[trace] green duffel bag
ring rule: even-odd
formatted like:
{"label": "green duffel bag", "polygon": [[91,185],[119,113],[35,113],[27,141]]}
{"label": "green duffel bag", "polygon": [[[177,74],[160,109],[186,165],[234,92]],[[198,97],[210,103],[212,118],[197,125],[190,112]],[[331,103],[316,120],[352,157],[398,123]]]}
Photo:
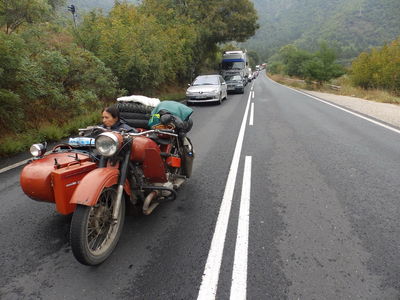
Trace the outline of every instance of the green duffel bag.
{"label": "green duffel bag", "polygon": [[163,101],[153,109],[151,113],[151,117],[148,123],[149,127],[151,128],[156,125],[160,124],[161,111],[166,111],[176,117],[183,121],[188,121],[190,117],[193,112],[193,110],[187,106],[181,103],[174,101]]}

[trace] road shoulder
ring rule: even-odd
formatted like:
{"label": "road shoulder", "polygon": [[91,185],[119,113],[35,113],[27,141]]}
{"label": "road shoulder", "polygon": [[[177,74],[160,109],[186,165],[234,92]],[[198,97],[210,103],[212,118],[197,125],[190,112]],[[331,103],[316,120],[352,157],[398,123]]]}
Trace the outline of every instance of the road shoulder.
{"label": "road shoulder", "polygon": [[306,93],[311,95],[336,104],[354,111],[371,117],[375,119],[380,120],[386,123],[400,128],[400,105],[376,102],[360,98],[332,94],[320,92],[305,90],[300,90]]}

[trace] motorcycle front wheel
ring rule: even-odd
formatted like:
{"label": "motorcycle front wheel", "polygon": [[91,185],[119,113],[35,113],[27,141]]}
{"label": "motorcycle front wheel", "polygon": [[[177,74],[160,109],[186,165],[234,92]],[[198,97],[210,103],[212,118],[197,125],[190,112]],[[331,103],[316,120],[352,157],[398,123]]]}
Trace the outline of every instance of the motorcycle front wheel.
{"label": "motorcycle front wheel", "polygon": [[76,259],[81,263],[85,265],[97,265],[102,263],[109,257],[116,246],[120,237],[122,231],[125,215],[125,203],[124,198],[122,198],[117,222],[115,224],[112,218],[113,210],[117,195],[117,191],[115,187],[105,188],[100,195],[96,205],[91,207],[82,205],[78,205],[72,217],[70,233],[70,240],[72,251]]}

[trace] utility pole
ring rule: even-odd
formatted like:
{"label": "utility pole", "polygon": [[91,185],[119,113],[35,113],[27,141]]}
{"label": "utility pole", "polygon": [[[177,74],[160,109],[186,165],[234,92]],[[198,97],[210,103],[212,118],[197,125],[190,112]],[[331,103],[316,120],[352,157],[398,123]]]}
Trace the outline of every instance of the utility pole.
{"label": "utility pole", "polygon": [[69,10],[72,14],[75,28],[76,28],[76,9],[75,5],[71,4],[72,5],[68,6],[68,12]]}

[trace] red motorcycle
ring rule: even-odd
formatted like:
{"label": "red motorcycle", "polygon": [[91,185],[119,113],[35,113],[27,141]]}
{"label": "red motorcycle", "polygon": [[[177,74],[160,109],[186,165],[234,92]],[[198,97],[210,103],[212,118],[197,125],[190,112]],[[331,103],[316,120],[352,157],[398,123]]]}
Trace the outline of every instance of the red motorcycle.
{"label": "red motorcycle", "polygon": [[[138,133],[107,131],[101,133],[85,144],[59,144],[48,153],[44,144],[36,144],[31,147],[31,153],[36,157],[23,168],[20,178],[21,187],[28,196],[35,200],[55,203],[57,212],[65,215],[73,213],[70,231],[70,241],[73,254],[80,263],[87,265],[98,265],[108,258],[116,246],[122,231],[125,215],[127,210],[148,215],[161,203],[176,199],[176,191],[191,175],[194,152],[190,139],[176,127],[173,116],[167,115],[159,125],[150,130],[141,129]],[[90,135],[97,131],[105,131],[100,127],[90,127],[81,130],[81,134]]]}

